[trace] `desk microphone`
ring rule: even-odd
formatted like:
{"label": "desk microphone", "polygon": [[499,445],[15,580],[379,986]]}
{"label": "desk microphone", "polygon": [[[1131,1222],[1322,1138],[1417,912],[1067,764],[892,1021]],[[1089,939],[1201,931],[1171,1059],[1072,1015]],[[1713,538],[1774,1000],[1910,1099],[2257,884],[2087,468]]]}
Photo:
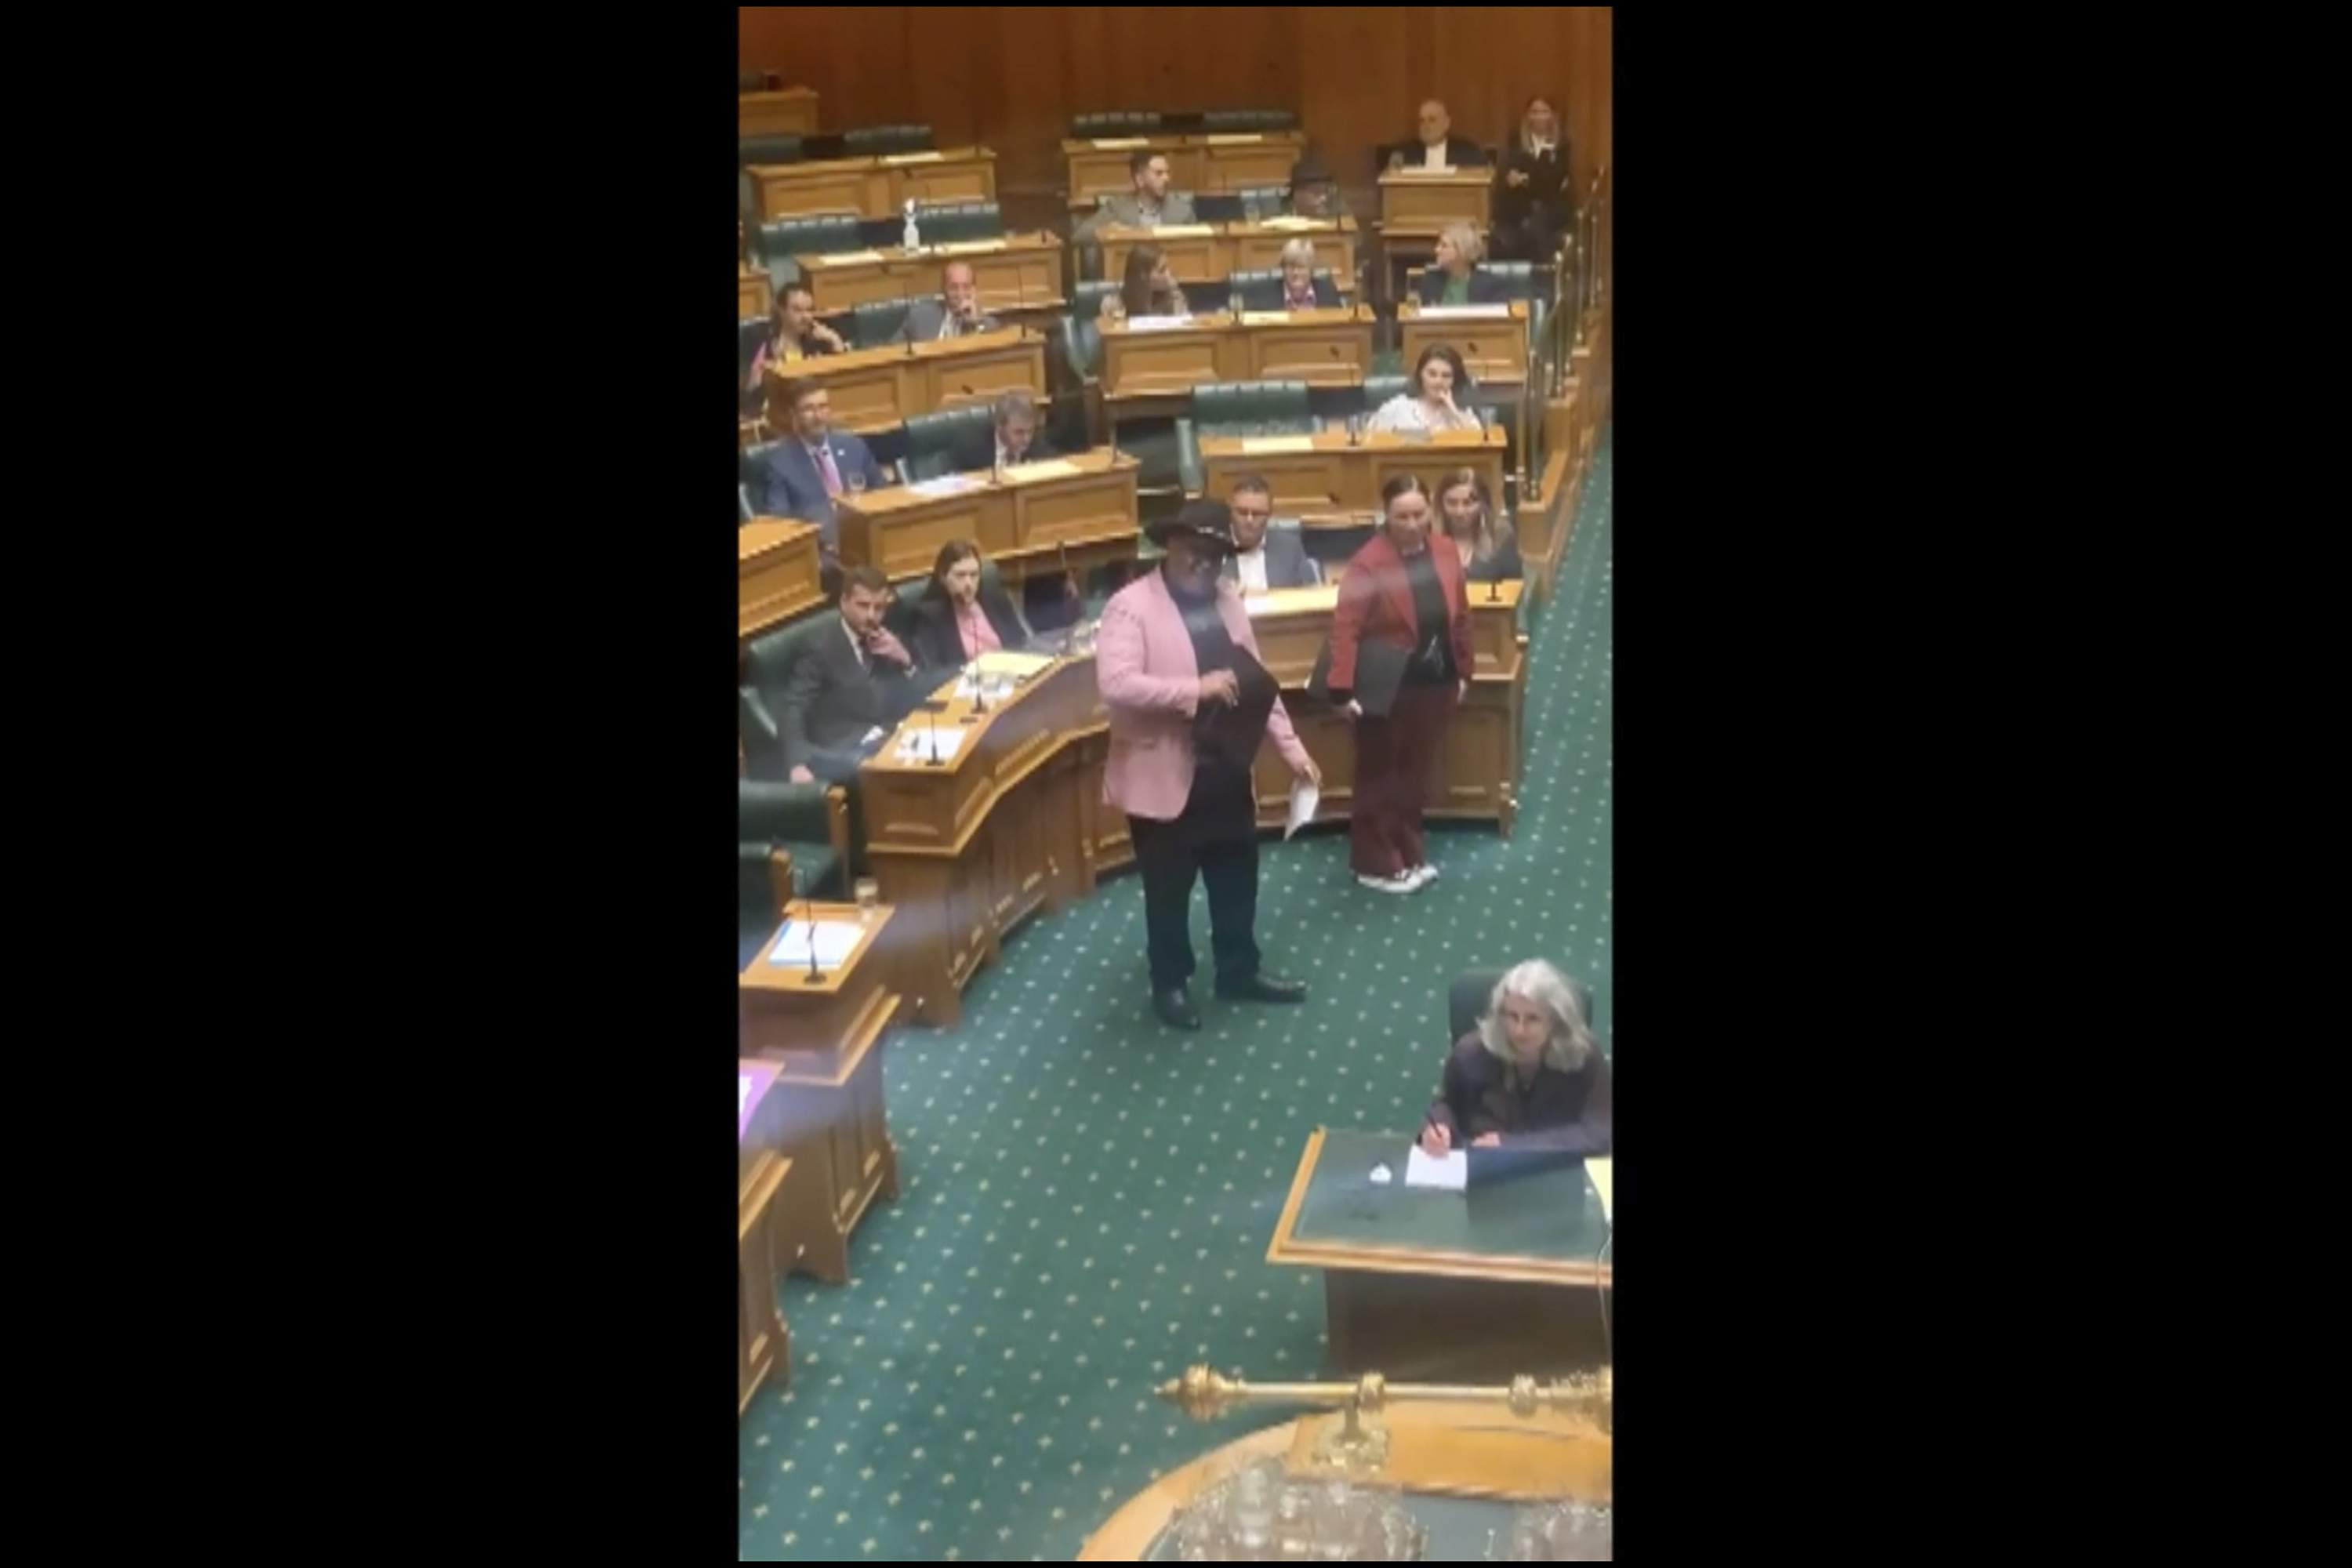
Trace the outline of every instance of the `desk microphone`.
{"label": "desk microphone", "polygon": [[938,751],[936,737],[936,726],[937,708],[927,709],[927,738],[929,753],[926,765],[934,766],[942,765]]}
{"label": "desk microphone", "polygon": [[816,953],[816,920],[812,893],[805,885],[802,869],[796,865],[793,874],[797,891],[802,890],[806,939],[809,951],[810,966],[805,978],[807,984],[821,984],[823,978]]}

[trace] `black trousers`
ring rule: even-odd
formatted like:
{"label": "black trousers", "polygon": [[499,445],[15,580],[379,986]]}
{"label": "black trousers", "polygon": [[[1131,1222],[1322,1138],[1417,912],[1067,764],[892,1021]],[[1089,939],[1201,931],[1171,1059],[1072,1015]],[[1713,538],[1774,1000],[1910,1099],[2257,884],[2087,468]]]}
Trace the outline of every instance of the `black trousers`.
{"label": "black trousers", "polygon": [[1219,980],[1231,984],[1255,976],[1262,960],[1254,934],[1258,887],[1258,857],[1254,786],[1247,774],[1235,777],[1198,771],[1183,813],[1172,822],[1129,816],[1131,837],[1144,892],[1150,983],[1156,994],[1187,984],[1196,970],[1189,924],[1192,890],[1197,879],[1206,886],[1213,955]]}

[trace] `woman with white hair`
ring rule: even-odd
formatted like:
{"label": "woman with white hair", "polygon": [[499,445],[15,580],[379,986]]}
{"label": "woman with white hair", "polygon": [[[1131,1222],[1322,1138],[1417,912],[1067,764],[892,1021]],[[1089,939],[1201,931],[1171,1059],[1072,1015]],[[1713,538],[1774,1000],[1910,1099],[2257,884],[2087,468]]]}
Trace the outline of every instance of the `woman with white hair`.
{"label": "woman with white hair", "polygon": [[1444,1154],[1453,1148],[1502,1146],[1549,1149],[1591,1156],[1611,1153],[1612,1094],[1609,1070],[1569,981],[1553,966],[1538,959],[1515,965],[1496,983],[1486,1015],[1454,1047],[1445,1067],[1442,1092],[1431,1108],[1419,1142],[1431,1154]]}
{"label": "woman with white hair", "polygon": [[1316,253],[1314,244],[1302,237],[1287,241],[1280,254],[1280,276],[1283,287],[1282,310],[1291,311],[1305,310],[1339,308],[1342,302],[1329,278],[1316,278]]}

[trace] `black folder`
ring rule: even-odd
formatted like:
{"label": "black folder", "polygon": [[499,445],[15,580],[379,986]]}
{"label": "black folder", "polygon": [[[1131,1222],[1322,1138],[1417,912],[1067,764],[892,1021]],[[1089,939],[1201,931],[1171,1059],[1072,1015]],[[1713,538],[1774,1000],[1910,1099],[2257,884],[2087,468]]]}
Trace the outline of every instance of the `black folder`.
{"label": "black folder", "polygon": [[[1408,652],[1384,641],[1365,639],[1359,642],[1353,697],[1367,716],[1385,717],[1392,709],[1412,657]],[[1331,700],[1328,678],[1332,658],[1332,647],[1328,638],[1319,653],[1307,686],[1309,696],[1328,704]]]}
{"label": "black folder", "polygon": [[1279,696],[1279,685],[1269,670],[1245,649],[1235,647],[1233,669],[1240,699],[1234,707],[1213,702],[1197,710],[1194,722],[1196,749],[1203,752],[1213,752],[1244,772],[1250,770],[1261,747],[1273,708]]}

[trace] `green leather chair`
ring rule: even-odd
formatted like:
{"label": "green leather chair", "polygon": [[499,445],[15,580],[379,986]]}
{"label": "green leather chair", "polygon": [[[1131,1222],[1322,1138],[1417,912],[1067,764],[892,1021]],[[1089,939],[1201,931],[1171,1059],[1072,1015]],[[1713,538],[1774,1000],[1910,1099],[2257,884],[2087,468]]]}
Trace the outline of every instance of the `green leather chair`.
{"label": "green leather chair", "polygon": [[906,422],[906,477],[909,483],[992,467],[993,458],[992,415],[991,405],[984,402],[909,417]]}
{"label": "green leather chair", "polygon": [[1073,139],[1117,139],[1152,135],[1161,128],[1162,117],[1159,111],[1118,110],[1080,114],[1072,118],[1070,133]]}
{"label": "green leather chair", "polygon": [[864,349],[885,345],[894,339],[905,325],[913,300],[903,299],[859,303],[851,313],[851,324],[846,335],[855,348]]}
{"label": "green leather chair", "polygon": [[799,133],[768,133],[739,138],[739,166],[793,164],[805,161],[804,139]]}
{"label": "green leather chair", "polygon": [[835,254],[861,249],[859,219],[849,215],[786,217],[761,223],[747,229],[747,246],[753,262],[768,270],[773,289],[780,293],[786,285],[801,279],[796,256]]}
{"label": "green leather chair", "polygon": [[761,70],[739,70],[739,96],[764,91],[765,74]]}
{"label": "green leather chair", "polygon": [[[1449,988],[1446,1011],[1449,1046],[1472,1031],[1491,1000],[1493,990],[1507,971],[1506,967],[1463,972]],[[1589,1030],[1600,1040],[1601,1033],[1594,1016],[1591,992],[1582,982],[1570,977],[1570,984]]]}
{"label": "green leather chair", "polygon": [[1213,134],[1232,134],[1282,132],[1297,129],[1298,122],[1296,113],[1286,110],[1247,109],[1236,110],[1209,110],[1202,116],[1204,132]]}
{"label": "green leather chair", "polygon": [[920,238],[928,245],[953,244],[1003,238],[1006,231],[999,203],[992,201],[917,203],[916,215]]}
{"label": "green leather chair", "polygon": [[1199,447],[1202,438],[1313,434],[1320,426],[1310,411],[1307,384],[1297,380],[1213,384],[1194,388],[1190,416],[1177,421],[1180,478],[1186,493],[1200,496],[1205,487],[1205,471]]}
{"label": "green leather chair", "polygon": [[845,152],[849,157],[877,157],[935,150],[936,144],[933,128],[929,125],[898,124],[872,127],[847,131],[844,135]]}
{"label": "green leather chair", "polygon": [[[846,846],[846,807],[841,790],[765,782],[739,778],[739,971],[749,964],[783,921],[787,899],[842,893],[840,872]],[[841,848],[833,843],[837,816]]]}
{"label": "green leather chair", "polygon": [[[1243,270],[1234,273],[1228,280],[1228,290],[1241,295],[1245,310],[1275,310],[1282,309],[1283,278],[1280,268]],[[1330,285],[1336,292],[1341,285],[1328,268],[1316,268],[1311,275],[1316,281]]]}
{"label": "green leather chair", "polygon": [[1242,203],[1244,221],[1257,222],[1268,217],[1285,216],[1290,194],[1287,184],[1244,188],[1238,193]]}

